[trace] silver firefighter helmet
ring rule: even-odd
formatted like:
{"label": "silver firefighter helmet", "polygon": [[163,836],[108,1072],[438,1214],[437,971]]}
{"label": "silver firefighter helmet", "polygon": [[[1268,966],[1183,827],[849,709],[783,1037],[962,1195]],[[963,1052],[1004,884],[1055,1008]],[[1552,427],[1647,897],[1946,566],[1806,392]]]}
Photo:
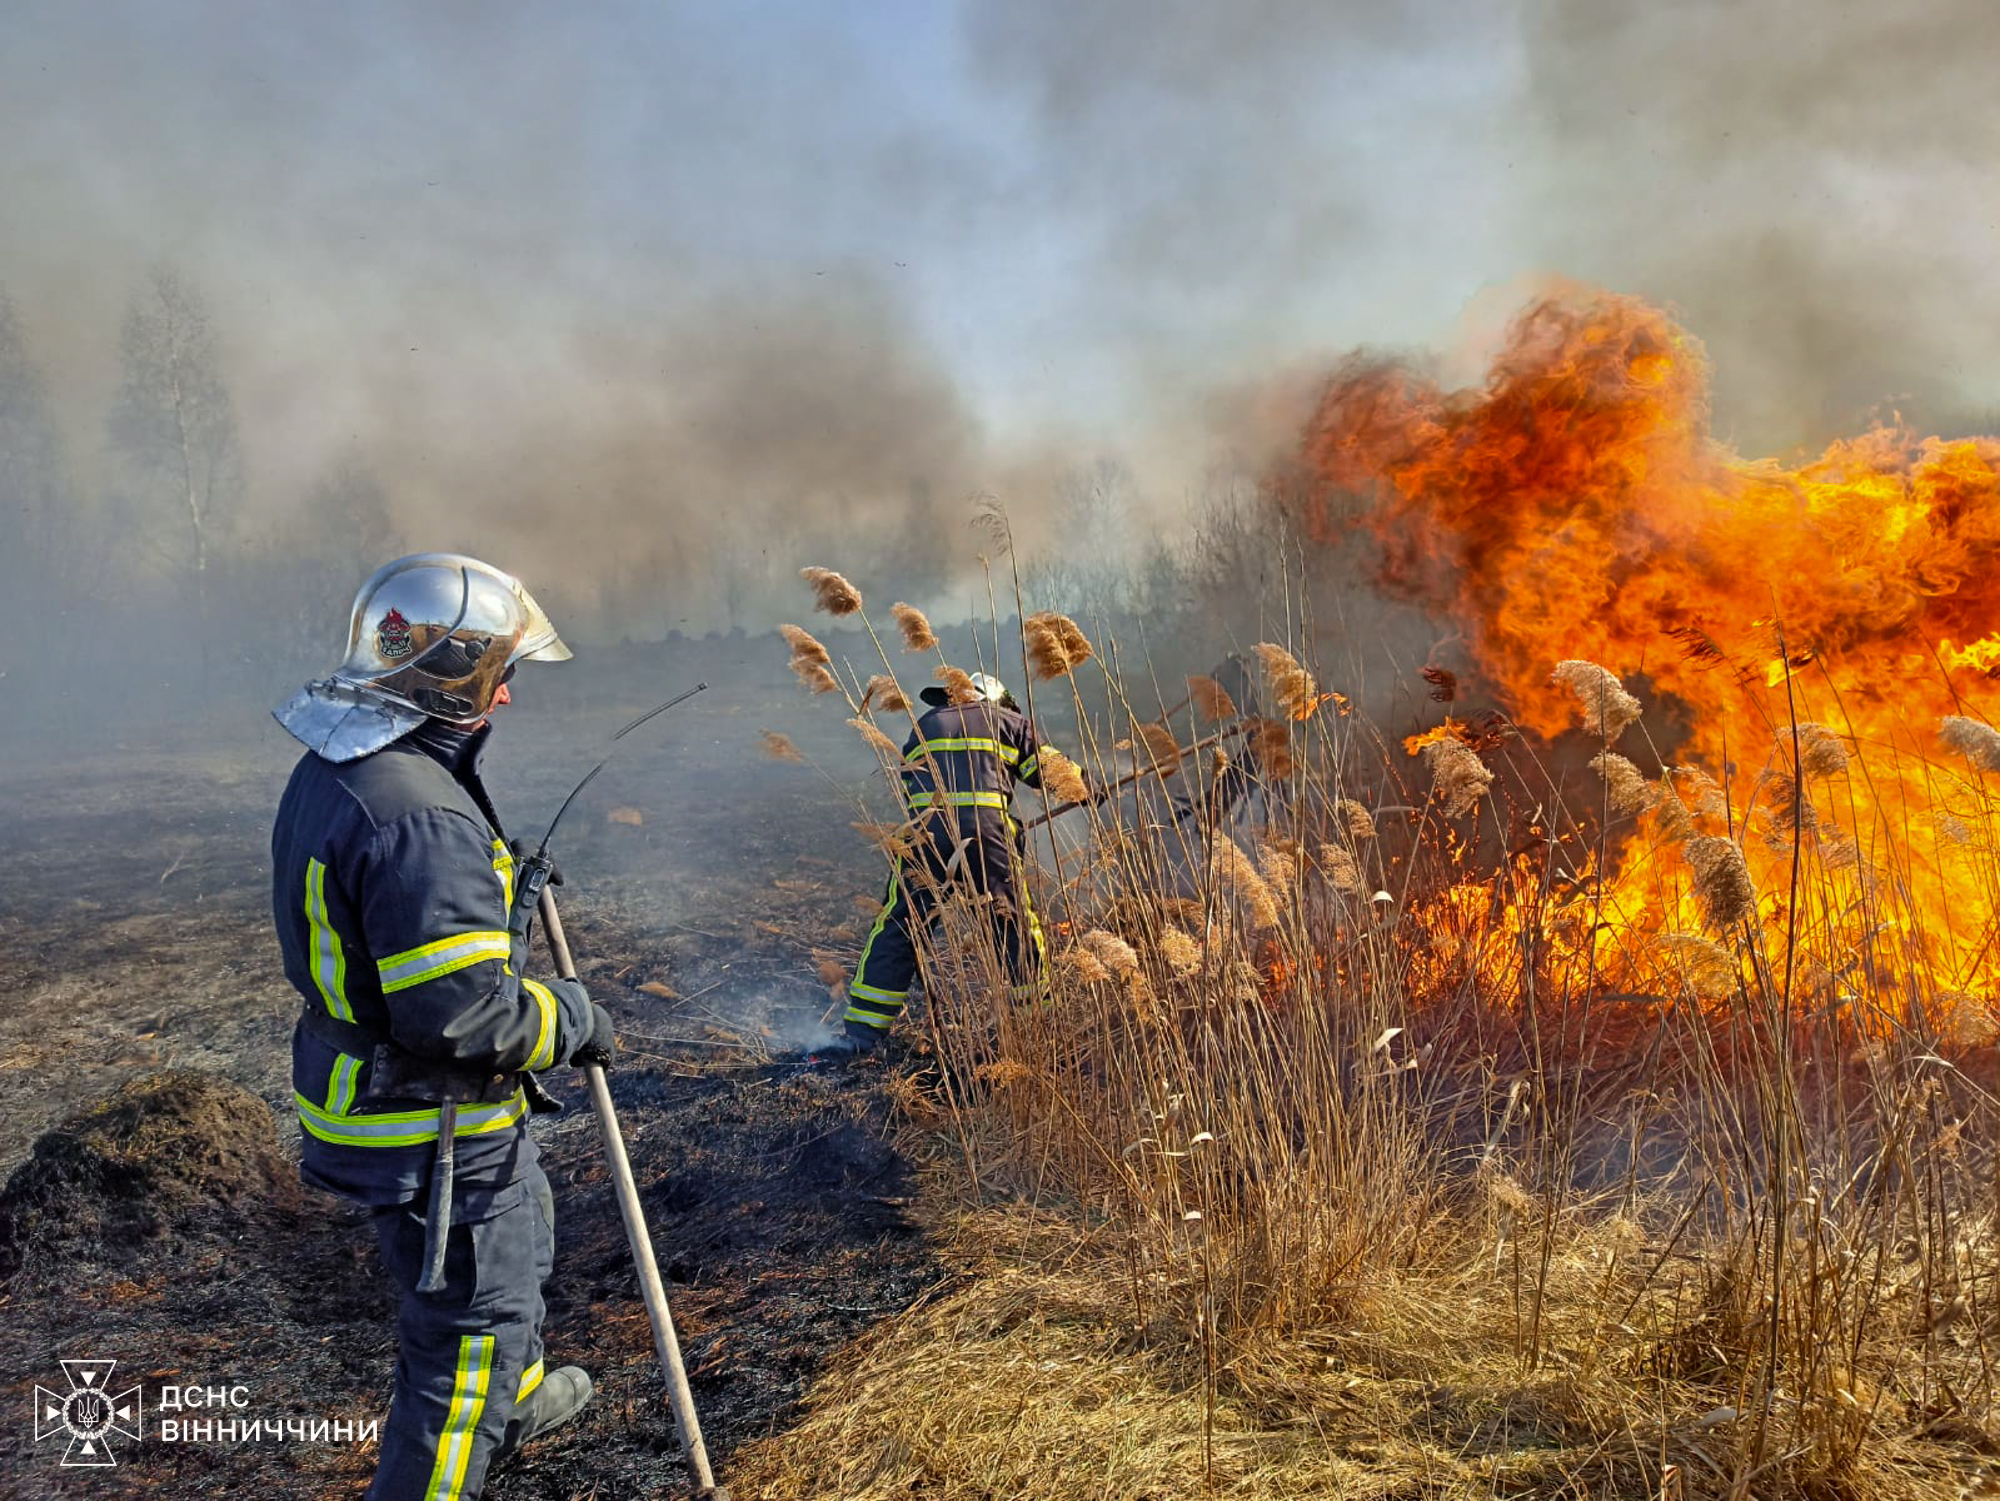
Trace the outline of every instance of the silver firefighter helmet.
{"label": "silver firefighter helmet", "polygon": [[[1015,698],[1005,684],[996,677],[980,672],[974,672],[967,675],[972,686],[983,699],[1010,708],[1017,708]],[[922,701],[933,706],[944,706],[951,702],[950,689],[941,685],[931,685],[921,690],[919,696]]]}
{"label": "silver firefighter helmet", "polygon": [[451,553],[424,553],[401,558],[382,567],[361,586],[352,608],[346,657],[331,677],[311,682],[273,712],[279,723],[304,745],[326,759],[342,763],[381,748],[430,717],[465,728],[484,720],[511,665],[521,660],[558,661],[572,657],[544,611],[516,578],[476,559]]}

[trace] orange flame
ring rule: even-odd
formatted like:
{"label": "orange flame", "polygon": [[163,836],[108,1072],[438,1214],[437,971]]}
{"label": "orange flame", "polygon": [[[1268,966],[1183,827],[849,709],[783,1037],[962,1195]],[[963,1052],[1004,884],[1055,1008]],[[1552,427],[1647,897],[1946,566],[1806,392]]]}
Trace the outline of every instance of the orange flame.
{"label": "orange flame", "polygon": [[[1616,826],[1624,840],[1607,899],[1630,937],[1701,929],[1680,844],[1691,832],[1741,841],[1766,934],[1796,933],[1803,973],[1866,969],[1879,993],[2000,992],[1994,807],[1975,772],[1937,742],[1943,716],[1979,713],[2000,666],[2000,440],[1919,438],[1901,427],[1880,426],[1796,466],[1743,460],[1708,433],[1708,369],[1701,345],[1657,308],[1602,294],[1533,304],[1516,322],[1481,391],[1448,393],[1393,362],[1350,361],[1329,382],[1280,493],[1303,530],[1331,545],[1359,526],[1379,543],[1383,586],[1453,620],[1484,684],[1522,728],[1548,741],[1583,724],[1574,696],[1550,678],[1557,661],[1585,657],[1627,680],[1649,712],[1614,748],[1655,774],[1665,754],[1715,780],[1673,779],[1675,803]],[[1854,747],[1856,763],[1793,788],[1793,720],[1822,726]],[[1795,837],[1815,867],[1797,911],[1784,911]]]}

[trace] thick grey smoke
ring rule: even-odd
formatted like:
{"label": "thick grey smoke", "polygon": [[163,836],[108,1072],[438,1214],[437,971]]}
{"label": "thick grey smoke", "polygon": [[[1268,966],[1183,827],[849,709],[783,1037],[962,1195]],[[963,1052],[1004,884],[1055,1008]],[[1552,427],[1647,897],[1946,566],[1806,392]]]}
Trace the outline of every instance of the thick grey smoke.
{"label": "thick grey smoke", "polygon": [[2000,140],[2000,30],[1986,0],[1916,0],[1890,5],[1837,5],[1808,0],[1700,0],[1663,6],[1556,0],[1523,8],[1538,162],[1526,229],[1543,265],[1674,304],[1715,361],[1717,427],[1754,452],[1816,442],[1892,404],[1931,424],[1971,421],[2000,407],[2000,370],[1990,333],[2000,315],[2000,267],[1990,163]]}

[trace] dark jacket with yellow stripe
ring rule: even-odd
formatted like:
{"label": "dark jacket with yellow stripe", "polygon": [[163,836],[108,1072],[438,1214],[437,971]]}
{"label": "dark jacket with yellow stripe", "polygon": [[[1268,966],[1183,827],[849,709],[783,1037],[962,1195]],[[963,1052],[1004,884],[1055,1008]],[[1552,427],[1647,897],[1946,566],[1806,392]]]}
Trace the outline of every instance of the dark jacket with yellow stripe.
{"label": "dark jacket with yellow stripe", "polygon": [[507,1185],[535,1154],[525,1128],[526,1102],[516,1074],[564,1061],[593,1026],[587,994],[577,982],[529,980],[513,972],[508,931],[513,860],[491,819],[476,765],[488,731],[457,732],[432,720],[378,752],[338,765],[309,753],[298,762],[281,801],[273,833],[273,907],[286,973],[306,1004],[293,1040],[293,1081],[302,1130],[302,1172],[307,1182],[377,1206],[413,1199],[425,1187],[440,1125],[435,1099],[379,1097],[372,1090],[376,1045],[387,1043],[485,1091],[480,1099],[459,1104],[455,1140],[457,1182],[470,1194]]}
{"label": "dark jacket with yellow stripe", "polygon": [[1016,784],[1039,787],[1040,742],[1030,721],[1019,711],[985,700],[934,708],[922,715],[904,746],[903,784],[910,812],[952,809],[961,836],[984,822],[1010,822],[1008,811]]}

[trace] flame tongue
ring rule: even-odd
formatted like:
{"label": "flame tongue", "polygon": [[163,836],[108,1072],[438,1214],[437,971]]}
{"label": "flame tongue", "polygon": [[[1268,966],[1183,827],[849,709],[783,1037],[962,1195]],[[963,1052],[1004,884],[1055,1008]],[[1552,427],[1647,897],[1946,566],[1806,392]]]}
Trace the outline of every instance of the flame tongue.
{"label": "flame tongue", "polygon": [[[1359,520],[1381,544],[1384,588],[1451,617],[1480,672],[1521,726],[1548,738],[1578,724],[1576,700],[1550,677],[1557,662],[1584,656],[1684,704],[1691,727],[1680,757],[1717,777],[1734,819],[1698,818],[1699,834],[1742,833],[1742,815],[1772,806],[1770,774],[1789,771],[1791,714],[1859,746],[1870,774],[1806,788],[1808,844],[1864,908],[1871,884],[1889,876],[1909,886],[1924,967],[1937,987],[1993,989],[2000,975],[1985,939],[1995,905],[1966,855],[1993,835],[1978,787],[1936,741],[1940,719],[1981,701],[2000,650],[2000,441],[1922,439],[1888,426],[1836,444],[1798,468],[1741,459],[1708,435],[1707,363],[1699,344],[1657,309],[1609,294],[1533,305],[1517,322],[1482,391],[1446,393],[1393,363],[1351,363],[1332,379],[1305,434],[1292,508],[1305,531],[1332,542]],[[1654,931],[1695,925],[1695,915],[1670,894],[1635,837],[1619,864],[1618,892]],[[1774,862],[1790,859],[1790,825],[1742,840],[1760,891],[1782,890]],[[1940,817],[1968,823],[1979,838],[1939,841]]]}

